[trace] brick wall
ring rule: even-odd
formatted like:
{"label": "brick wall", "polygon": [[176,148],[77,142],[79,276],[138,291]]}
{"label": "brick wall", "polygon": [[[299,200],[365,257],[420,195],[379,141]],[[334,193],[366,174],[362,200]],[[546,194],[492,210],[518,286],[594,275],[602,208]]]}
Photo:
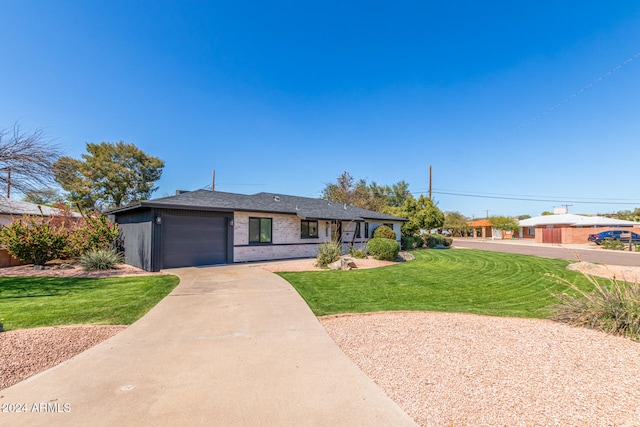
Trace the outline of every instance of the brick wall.
{"label": "brick wall", "polygon": [[5,249],[0,249],[0,268],[13,266],[24,265],[25,263],[12,257]]}

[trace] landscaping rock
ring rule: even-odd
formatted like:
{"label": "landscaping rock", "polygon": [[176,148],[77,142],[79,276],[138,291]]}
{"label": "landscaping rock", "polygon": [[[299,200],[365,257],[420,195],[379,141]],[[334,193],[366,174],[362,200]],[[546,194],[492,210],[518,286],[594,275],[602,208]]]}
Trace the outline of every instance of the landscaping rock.
{"label": "landscaping rock", "polygon": [[353,260],[354,259],[342,257],[336,261],[328,265],[329,270],[350,270],[356,268],[357,268],[357,266]]}
{"label": "landscaping rock", "polygon": [[400,251],[396,260],[397,262],[401,262],[415,260],[415,256],[412,254],[406,251]]}

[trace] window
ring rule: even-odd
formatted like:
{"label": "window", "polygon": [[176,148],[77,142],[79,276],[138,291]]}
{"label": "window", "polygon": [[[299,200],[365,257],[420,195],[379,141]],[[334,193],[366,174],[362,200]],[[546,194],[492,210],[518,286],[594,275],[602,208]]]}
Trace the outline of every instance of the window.
{"label": "window", "polygon": [[363,224],[365,225],[364,229],[365,239],[368,239],[369,237],[369,224],[370,223],[366,222]]}
{"label": "window", "polygon": [[355,235],[356,238],[361,238],[361,224],[360,222],[356,222],[356,226]]}
{"label": "window", "polygon": [[318,238],[318,221],[302,220],[301,223],[301,238]]}
{"label": "window", "polygon": [[249,218],[249,243],[272,243],[272,218]]}
{"label": "window", "polygon": [[535,228],[531,227],[528,227],[527,230],[527,235],[530,237],[535,237]]}

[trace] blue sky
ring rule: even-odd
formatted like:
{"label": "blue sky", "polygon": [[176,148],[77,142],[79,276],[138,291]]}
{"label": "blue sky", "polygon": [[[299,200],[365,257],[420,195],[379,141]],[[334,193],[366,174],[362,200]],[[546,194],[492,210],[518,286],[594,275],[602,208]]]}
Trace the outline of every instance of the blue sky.
{"label": "blue sky", "polygon": [[364,2],[70,1],[3,0],[0,4],[0,58],[0,128],[18,121],[24,129],[44,128],[73,158],[85,153],[85,142],[129,141],[166,162],[156,197],[173,194],[176,189],[199,189],[209,184],[215,168],[217,190],[243,193],[270,192],[316,197],[346,169],[355,177],[385,185],[405,179],[415,194],[428,191],[429,165],[433,165],[434,199],[443,211],[458,211],[468,216],[536,214],[568,203],[572,213],[602,213],[640,207],[638,157],[640,122],[640,3],[625,1]]}

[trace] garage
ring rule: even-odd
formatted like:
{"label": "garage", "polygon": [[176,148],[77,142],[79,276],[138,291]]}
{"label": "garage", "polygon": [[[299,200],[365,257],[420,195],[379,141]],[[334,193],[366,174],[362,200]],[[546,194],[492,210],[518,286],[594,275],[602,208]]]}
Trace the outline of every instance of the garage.
{"label": "garage", "polygon": [[228,262],[228,218],[224,216],[219,216],[214,213],[204,212],[164,212],[161,219],[162,263],[162,268],[175,268],[191,266],[214,265],[224,264]]}

